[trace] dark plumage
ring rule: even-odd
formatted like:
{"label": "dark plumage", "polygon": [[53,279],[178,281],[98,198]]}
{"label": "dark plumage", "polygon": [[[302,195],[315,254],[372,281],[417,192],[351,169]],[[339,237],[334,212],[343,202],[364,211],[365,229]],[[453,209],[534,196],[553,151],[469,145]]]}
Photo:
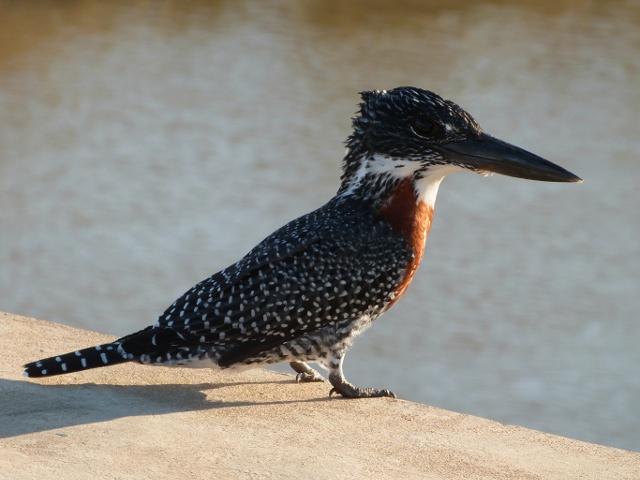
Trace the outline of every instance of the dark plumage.
{"label": "dark plumage", "polygon": [[328,369],[333,391],[348,397],[393,396],[390,391],[356,387],[347,382],[342,372],[343,356],[355,337],[401,297],[420,263],[430,225],[436,194],[442,177],[454,171],[467,169],[481,173],[493,172],[547,181],[580,181],[576,176],[550,162],[484,134],[474,119],[457,105],[430,92],[408,86],[386,91],[363,92],[359,114],[353,119],[353,134],[348,138],[340,189],[334,198],[320,208],[289,223],[263,240],[240,261],[195,285],[161,315],[155,325],[111,343],[27,364],[25,374],[31,377],[54,375],[130,361],[159,365],[202,365],[226,369],[238,369],[289,361],[301,381],[320,381],[324,378],[304,362],[317,362]]}

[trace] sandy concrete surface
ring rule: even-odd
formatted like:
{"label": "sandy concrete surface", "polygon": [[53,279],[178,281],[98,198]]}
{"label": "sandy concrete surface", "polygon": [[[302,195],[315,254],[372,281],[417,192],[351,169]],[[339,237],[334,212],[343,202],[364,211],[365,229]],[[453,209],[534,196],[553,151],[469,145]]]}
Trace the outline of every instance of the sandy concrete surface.
{"label": "sandy concrete surface", "polygon": [[351,400],[328,397],[328,384],[295,384],[293,376],[258,370],[232,376],[205,369],[147,367],[131,363],[36,381],[22,377],[22,363],[102,342],[112,337],[0,312],[0,479],[174,479],[178,478],[201,479],[468,479],[472,478],[563,479],[640,479],[640,454],[595,445],[418,404],[388,398]]}

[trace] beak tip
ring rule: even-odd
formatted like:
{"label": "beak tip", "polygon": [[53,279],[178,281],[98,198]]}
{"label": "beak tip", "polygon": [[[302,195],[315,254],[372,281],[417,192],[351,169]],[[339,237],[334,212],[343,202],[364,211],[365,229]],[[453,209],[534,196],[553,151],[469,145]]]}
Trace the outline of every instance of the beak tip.
{"label": "beak tip", "polygon": [[573,176],[566,180],[566,181],[570,183],[583,183],[583,179],[574,174],[570,174]]}

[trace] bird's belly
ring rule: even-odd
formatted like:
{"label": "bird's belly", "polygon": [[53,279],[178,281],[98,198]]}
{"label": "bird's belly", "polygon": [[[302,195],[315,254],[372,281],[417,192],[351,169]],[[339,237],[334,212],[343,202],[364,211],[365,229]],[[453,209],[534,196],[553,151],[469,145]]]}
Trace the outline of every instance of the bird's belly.
{"label": "bird's belly", "polygon": [[325,360],[335,352],[343,352],[351,346],[354,338],[368,328],[375,317],[367,314],[357,318],[337,323],[336,325],[328,326],[317,331],[307,333],[295,339],[290,340],[245,359],[240,362],[232,364],[225,368],[240,370],[284,362],[298,361],[307,362],[316,362],[324,366]]}

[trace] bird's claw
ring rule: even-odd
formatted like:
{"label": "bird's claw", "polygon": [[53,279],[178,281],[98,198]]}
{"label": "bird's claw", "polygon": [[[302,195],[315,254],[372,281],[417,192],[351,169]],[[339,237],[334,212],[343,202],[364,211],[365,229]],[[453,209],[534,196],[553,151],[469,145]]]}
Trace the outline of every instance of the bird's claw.
{"label": "bird's claw", "polygon": [[322,382],[326,381],[321,375],[316,372],[312,373],[301,372],[296,375],[296,383]]}
{"label": "bird's claw", "polygon": [[373,388],[364,388],[356,387],[352,385],[344,386],[339,389],[335,387],[330,390],[329,395],[330,399],[334,394],[339,394],[346,398],[369,398],[384,397],[397,398],[395,394],[389,390],[383,389],[382,390]]}

